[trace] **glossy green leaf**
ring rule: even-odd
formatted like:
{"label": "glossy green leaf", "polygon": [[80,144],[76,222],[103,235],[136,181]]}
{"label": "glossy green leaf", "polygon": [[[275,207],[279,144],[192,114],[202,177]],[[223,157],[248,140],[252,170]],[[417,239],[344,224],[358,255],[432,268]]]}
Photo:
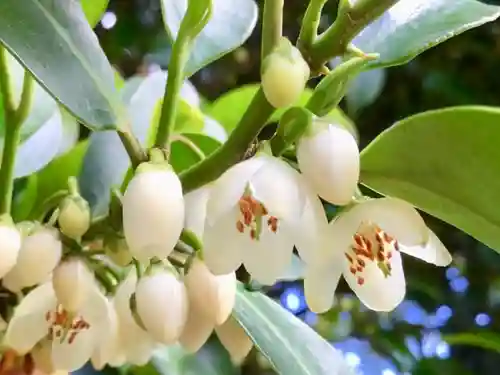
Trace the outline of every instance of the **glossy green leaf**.
{"label": "glossy green leaf", "polygon": [[381,194],[398,197],[407,201],[426,212],[457,227],[495,250],[500,251],[500,212],[495,205],[500,189],[500,146],[500,109],[487,107],[466,106],[426,112],[404,119],[382,133],[361,153],[361,182]]}
{"label": "glossy green leaf", "polygon": [[[186,67],[185,74],[189,77],[200,69],[243,44],[248,38],[256,25],[258,12],[258,8],[254,0],[212,0],[213,8],[211,18],[206,26],[196,38],[194,42],[189,60]],[[188,0],[161,0],[162,8],[163,18],[167,31],[173,40],[176,38],[183,16],[186,12],[187,8]]]}
{"label": "glossy green leaf", "polygon": [[125,113],[118,99],[115,87],[113,71],[84,15],[80,5],[77,1],[57,0],[29,0],[21,2],[14,0],[2,0],[0,4],[0,41],[25,67],[31,71],[39,83],[57,100],[86,125],[95,129],[112,129],[123,122]]}
{"label": "glossy green leaf", "polygon": [[380,53],[380,58],[371,63],[371,67],[393,66],[405,63],[426,50],[452,37],[470,29],[495,20],[500,14],[500,6],[488,5],[475,0],[400,0],[380,17],[361,32],[352,42],[355,46],[368,53]]}
{"label": "glossy green leaf", "polygon": [[177,136],[177,140],[174,141],[171,146],[171,162],[172,166],[177,173],[179,173],[200,161],[204,157],[209,155],[217,149],[221,144],[220,142],[213,138],[203,134],[191,133],[184,133]]}
{"label": "glossy green leaf", "polygon": [[446,342],[451,345],[463,345],[479,347],[483,349],[494,351],[500,354],[500,335],[496,333],[492,332],[487,332],[483,331],[481,332],[467,333],[469,332],[449,334],[443,335],[442,340]]}
{"label": "glossy green leaf", "polygon": [[314,330],[299,319],[266,296],[260,293],[245,291],[241,284],[238,289],[235,308],[233,314],[251,338],[257,347],[266,357],[279,374],[308,375],[346,375],[351,373],[341,353],[325,340],[317,334]]}
{"label": "glossy green leaf", "polygon": [[364,71],[350,81],[346,95],[347,108],[350,115],[356,114],[361,109],[368,106],[374,102],[381,93],[386,80],[386,69],[372,69],[367,71]]}
{"label": "glossy green leaf", "polygon": [[103,15],[107,8],[109,0],[81,0],[81,5],[87,19],[89,23],[92,27],[95,27],[101,19]]}

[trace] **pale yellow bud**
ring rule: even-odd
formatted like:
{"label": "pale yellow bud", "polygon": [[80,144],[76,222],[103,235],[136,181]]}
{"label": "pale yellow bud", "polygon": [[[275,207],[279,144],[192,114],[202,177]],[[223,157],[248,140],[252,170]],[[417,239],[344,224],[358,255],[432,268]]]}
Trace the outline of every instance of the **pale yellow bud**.
{"label": "pale yellow bud", "polygon": [[87,201],[79,196],[68,196],[60,203],[60,212],[58,218],[58,222],[61,232],[67,236],[78,240],[82,235],[86,233],[89,228],[91,219],[90,209]]}

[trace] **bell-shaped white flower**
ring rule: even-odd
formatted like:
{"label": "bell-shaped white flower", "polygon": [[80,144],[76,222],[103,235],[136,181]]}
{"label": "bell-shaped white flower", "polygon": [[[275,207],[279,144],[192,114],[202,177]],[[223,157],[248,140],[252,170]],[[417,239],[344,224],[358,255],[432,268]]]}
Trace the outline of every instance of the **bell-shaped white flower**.
{"label": "bell-shaped white flower", "polygon": [[20,232],[16,228],[13,224],[11,218],[7,218],[0,222],[0,278],[2,278],[15,266],[21,246],[22,241]]}
{"label": "bell-shaped white flower", "polygon": [[355,139],[349,131],[340,125],[326,123],[322,120],[316,120],[298,142],[296,151],[299,168],[311,186],[321,198],[335,205],[344,205],[350,202],[355,192],[360,174],[360,162],[359,149]]}
{"label": "bell-shaped white flower", "polygon": [[241,364],[250,352],[253,346],[253,343],[248,335],[235,318],[231,316],[225,323],[215,328],[215,331],[220,341],[228,352],[232,361],[236,365]]}
{"label": "bell-shaped white flower", "polygon": [[96,285],[94,276],[82,259],[74,257],[61,262],[54,270],[52,280],[53,288],[60,304],[62,304],[67,311],[75,311],[79,310],[86,300],[88,295]]}
{"label": "bell-shaped white flower", "polygon": [[32,350],[39,341],[43,346],[43,340],[49,340],[51,344],[51,355],[53,367],[58,370],[75,371],[84,365],[90,358],[101,337],[106,334],[110,325],[110,314],[106,297],[95,287],[89,292],[87,300],[82,305],[80,310],[71,313],[64,309],[58,302],[51,281],[37,287],[24,298],[15,310],[4,337],[4,345],[14,350],[20,354],[25,354]]}
{"label": "bell-shaped white flower", "polygon": [[137,284],[135,295],[136,304],[138,316],[146,329],[157,341],[168,345],[176,342],[181,334],[187,319],[188,307],[188,300],[186,290],[184,285],[173,273],[166,271],[162,271],[142,277]]}
{"label": "bell-shaped white flower", "polygon": [[149,361],[156,347],[156,342],[150,334],[137,324],[131,311],[130,300],[136,289],[137,281],[136,273],[132,271],[127,276],[120,284],[117,290],[113,301],[115,306],[118,318],[121,349],[128,363],[136,365],[144,365]]}
{"label": "bell-shaped white flower", "polygon": [[182,187],[179,178],[168,164],[158,164],[149,162],[141,164],[137,169],[135,176],[130,182],[122,199],[123,207],[123,225],[125,238],[134,257],[143,262],[155,257],[162,259],[166,258],[173,250],[183,229],[184,217],[184,205]]}
{"label": "bell-shaped white flower", "polygon": [[204,247],[203,252],[204,261],[214,274],[227,274],[236,270],[242,263],[255,280],[263,284],[272,285],[278,276],[283,274],[290,262],[294,243],[298,248],[300,255],[306,259],[312,256],[320,248],[317,244],[319,236],[327,222],[319,200],[307,185],[300,174],[282,160],[260,152],[254,157],[235,165],[223,174],[211,187],[203,238]]}
{"label": "bell-shaped white flower", "polygon": [[62,253],[62,243],[60,239],[59,233],[55,228],[41,227],[36,229],[30,234],[23,239],[21,248],[19,252],[16,264],[10,272],[5,275],[3,282],[5,287],[14,291],[19,291],[20,289],[42,283],[48,280],[51,273],[60,261]]}
{"label": "bell-shaped white flower", "polygon": [[330,252],[309,265],[309,269],[304,280],[306,299],[312,311],[320,313],[329,309],[333,302],[333,295],[339,278],[342,274],[349,285],[363,303],[372,310],[381,311],[391,311],[404,299],[406,287],[402,263],[401,252],[438,266],[447,266],[452,260],[451,255],[434,233],[428,228],[419,214],[410,204],[399,199],[387,198],[365,200],[344,211],[332,222],[325,236],[330,247]]}

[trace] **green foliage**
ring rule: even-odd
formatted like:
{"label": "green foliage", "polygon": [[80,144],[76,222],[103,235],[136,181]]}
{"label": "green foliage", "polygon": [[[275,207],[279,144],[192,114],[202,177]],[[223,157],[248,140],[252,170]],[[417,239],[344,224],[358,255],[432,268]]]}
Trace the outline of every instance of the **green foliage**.
{"label": "green foliage", "polygon": [[109,0],[81,0],[81,5],[87,19],[89,23],[94,28],[101,19],[103,14],[106,10],[108,5]]}

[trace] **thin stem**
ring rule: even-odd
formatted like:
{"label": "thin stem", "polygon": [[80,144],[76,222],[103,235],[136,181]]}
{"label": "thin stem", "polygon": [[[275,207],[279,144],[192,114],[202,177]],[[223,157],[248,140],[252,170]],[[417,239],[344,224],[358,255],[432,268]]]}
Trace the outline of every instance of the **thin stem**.
{"label": "thin stem", "polygon": [[47,198],[39,207],[35,207],[34,212],[30,213],[29,218],[34,219],[38,221],[42,221],[46,217],[47,213],[57,207],[63,198],[67,196],[69,192],[66,190],[59,190]]}
{"label": "thin stem", "polygon": [[327,0],[310,0],[309,4],[304,15],[297,43],[298,47],[302,50],[308,50],[316,39],[322,11],[323,7]]}
{"label": "thin stem", "polygon": [[265,0],[263,12],[262,40],[261,47],[261,61],[263,61],[267,55],[271,52],[278,43],[282,35],[283,19],[283,10],[284,0]]}
{"label": "thin stem", "polygon": [[132,166],[134,169],[141,163],[147,160],[147,155],[145,151],[138,140],[133,134],[132,132],[127,129],[118,129],[117,132],[128,154],[131,161]]}
{"label": "thin stem", "polygon": [[172,136],[171,140],[173,141],[171,142],[177,141],[181,142],[193,151],[201,162],[206,157],[202,150],[192,141],[187,137],[181,134],[177,134]]}
{"label": "thin stem", "polygon": [[339,55],[343,54],[348,45],[357,34],[368,25],[379,17],[388,9],[398,2],[398,0],[357,0],[353,7],[345,5],[339,9],[339,13],[333,24],[322,34],[321,34],[308,52],[310,62],[313,68],[319,68],[332,58]]}
{"label": "thin stem", "polygon": [[272,106],[266,99],[262,89],[259,89],[237,126],[230,135],[226,142],[218,149],[204,160],[196,164],[185,171],[180,173],[180,177],[183,187],[184,193],[194,190],[216,179],[229,168],[236,163],[241,160],[248,148],[264,126],[272,114],[274,110]]}

